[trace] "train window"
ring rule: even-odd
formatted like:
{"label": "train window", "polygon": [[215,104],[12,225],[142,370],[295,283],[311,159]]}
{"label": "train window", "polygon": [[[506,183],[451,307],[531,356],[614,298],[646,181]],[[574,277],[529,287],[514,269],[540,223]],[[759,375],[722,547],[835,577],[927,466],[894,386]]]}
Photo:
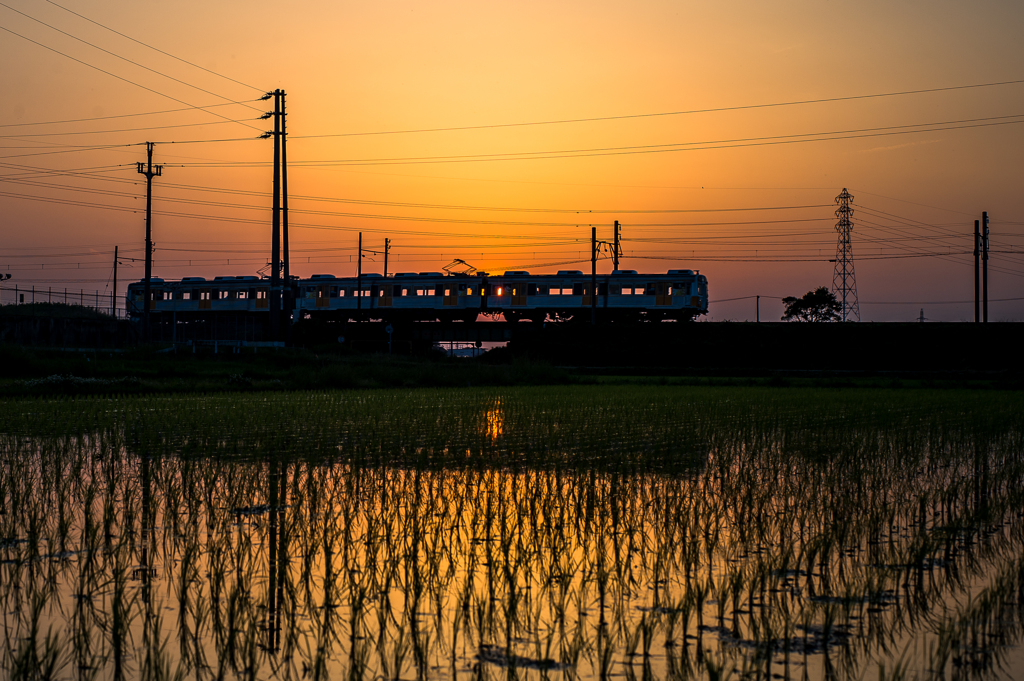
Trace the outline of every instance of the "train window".
{"label": "train window", "polygon": [[503,288],[499,286],[496,290],[496,295],[498,296],[502,296],[503,294]]}
{"label": "train window", "polygon": [[537,293],[537,286],[534,284],[528,284],[527,289],[527,295],[536,295]]}
{"label": "train window", "polygon": [[549,295],[560,295],[561,293],[561,289],[559,288],[550,288],[549,291]]}
{"label": "train window", "polygon": [[239,291],[237,294],[238,299],[242,299],[243,300],[248,298],[248,291]]}
{"label": "train window", "polygon": [[409,294],[409,289],[402,288],[401,291],[401,296],[408,296]]}
{"label": "train window", "polygon": [[444,290],[442,285],[438,284],[439,285],[435,285],[434,292],[434,296],[439,296],[443,295]]}
{"label": "train window", "polygon": [[572,295],[576,296],[583,295],[583,284],[574,284],[572,290]]}
{"label": "train window", "polygon": [[652,283],[648,283],[646,289],[646,295],[655,295],[655,289],[656,285]]}
{"label": "train window", "polygon": [[471,287],[467,287],[466,290],[466,295],[470,296],[473,295],[473,290]]}
{"label": "train window", "polygon": [[182,293],[182,299],[185,300],[191,300],[191,291],[186,291]]}
{"label": "train window", "polygon": [[466,285],[464,284],[459,284],[458,289],[460,293],[465,291],[466,289]]}
{"label": "train window", "polygon": [[633,291],[632,287],[625,287],[621,289],[621,294],[624,295],[633,295]]}

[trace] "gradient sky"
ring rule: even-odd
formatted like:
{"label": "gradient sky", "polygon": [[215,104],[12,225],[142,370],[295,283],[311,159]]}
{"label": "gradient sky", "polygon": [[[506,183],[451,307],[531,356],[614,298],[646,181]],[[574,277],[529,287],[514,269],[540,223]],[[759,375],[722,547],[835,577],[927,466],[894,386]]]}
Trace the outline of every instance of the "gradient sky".
{"label": "gradient sky", "polygon": [[[991,319],[1024,321],[1024,296],[1024,83],[845,101],[573,123],[394,134],[372,133],[702,110],[1024,80],[1024,5],[1018,2],[642,2],[478,3],[464,2],[107,2],[59,0],[79,17],[45,0],[0,0],[0,84],[0,198],[4,224],[0,266],[21,287],[109,291],[113,246],[121,248],[120,285],[140,277],[143,233],[144,183],[133,167],[152,140],[165,173],[154,182],[155,276],[251,274],[268,261],[272,142],[255,139],[270,123],[256,120],[268,103],[255,101],[266,89],[283,88],[288,94],[293,272],[351,274],[358,231],[370,249],[392,239],[391,271],[433,271],[459,257],[485,270],[588,268],[590,225],[609,240],[615,218],[623,223],[624,268],[652,271],[691,266],[710,277],[711,319],[754,319],[754,295],[761,295],[761,319],[779,319],[780,298],[831,283],[835,247],[834,197],[846,186],[855,197],[854,251],[863,320],[940,320],[973,319],[973,295],[972,223],[987,209],[992,228]],[[479,155],[551,152],[690,143],[700,149],[534,159],[479,160]],[[871,129],[888,134],[841,139],[733,146],[707,142]],[[202,111],[190,109],[229,101],[243,102]],[[188,65],[150,46],[227,78]],[[171,110],[165,114],[103,118]]]}

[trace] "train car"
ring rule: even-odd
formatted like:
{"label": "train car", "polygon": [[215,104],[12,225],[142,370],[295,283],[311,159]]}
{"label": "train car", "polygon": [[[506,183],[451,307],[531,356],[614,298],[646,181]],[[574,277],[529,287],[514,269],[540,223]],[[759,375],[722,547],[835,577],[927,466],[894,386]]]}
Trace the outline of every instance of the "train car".
{"label": "train car", "polygon": [[[527,271],[507,271],[498,276],[485,273],[449,274],[438,272],[399,273],[386,278],[378,274],[365,274],[359,278],[320,274],[291,282],[296,315],[328,319],[385,319],[397,321],[475,321],[481,314],[493,317],[501,315],[508,321],[563,321],[582,318],[589,319],[594,294],[599,319],[613,321],[689,320],[708,311],[708,285],[706,277],[692,270],[679,269],[662,274],[639,273],[633,270],[619,270],[597,277],[596,291],[592,291],[592,277],[578,270],[563,270],[553,274],[534,275]],[[269,279],[252,276],[217,277],[213,280],[189,276],[179,281],[151,280],[150,312],[171,312],[187,318],[221,313],[256,314],[269,310]],[[142,310],[144,283],[132,283],[127,292],[129,315],[138,316]]]}

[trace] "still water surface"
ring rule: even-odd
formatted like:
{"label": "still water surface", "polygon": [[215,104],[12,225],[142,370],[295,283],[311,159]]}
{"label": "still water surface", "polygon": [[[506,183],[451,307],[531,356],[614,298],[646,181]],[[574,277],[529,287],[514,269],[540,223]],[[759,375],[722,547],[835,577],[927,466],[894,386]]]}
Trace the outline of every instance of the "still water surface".
{"label": "still water surface", "polygon": [[185,678],[509,679],[706,678],[1021,678],[1020,644],[1024,597],[1024,438],[1021,397],[994,393],[631,388],[436,391],[25,401],[0,404],[0,582],[5,638],[0,663],[5,676],[80,679]]}

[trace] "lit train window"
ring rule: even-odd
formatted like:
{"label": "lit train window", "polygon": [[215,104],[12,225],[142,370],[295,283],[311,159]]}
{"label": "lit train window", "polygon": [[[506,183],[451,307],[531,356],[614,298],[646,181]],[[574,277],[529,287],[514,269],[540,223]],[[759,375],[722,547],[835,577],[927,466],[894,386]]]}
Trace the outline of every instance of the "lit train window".
{"label": "lit train window", "polygon": [[549,291],[549,295],[560,295],[561,293],[561,289],[559,288],[550,288]]}
{"label": "lit train window", "polygon": [[473,290],[471,287],[467,287],[466,290],[466,295],[473,295]]}
{"label": "lit train window", "polygon": [[[256,293],[256,299],[266,299],[268,291],[264,290],[258,290]],[[204,292],[202,295],[204,300],[209,295]]]}
{"label": "lit train window", "polygon": [[185,300],[191,300],[191,292],[189,291],[185,291],[182,295],[182,299]]}
{"label": "lit train window", "polygon": [[239,291],[237,294],[238,299],[247,299],[248,297],[248,291]]}
{"label": "lit train window", "polygon": [[621,294],[624,295],[633,295],[633,290],[630,286],[626,288],[622,288],[621,290]]}
{"label": "lit train window", "polygon": [[499,286],[497,289],[496,294],[498,296],[502,296],[503,294],[503,288]]}
{"label": "lit train window", "polygon": [[573,293],[573,289],[571,288],[564,288],[562,289],[561,290],[561,295],[572,295]]}

